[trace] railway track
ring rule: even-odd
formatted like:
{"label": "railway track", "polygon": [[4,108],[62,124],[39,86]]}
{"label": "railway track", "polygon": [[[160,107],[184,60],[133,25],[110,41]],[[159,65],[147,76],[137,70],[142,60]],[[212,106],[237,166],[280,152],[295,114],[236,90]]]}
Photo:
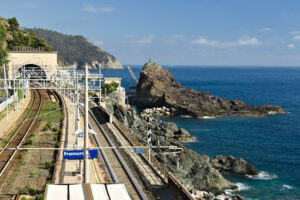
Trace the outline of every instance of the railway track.
{"label": "railway track", "polygon": [[2,150],[0,153],[0,183],[2,182],[1,179],[5,177],[7,170],[11,163],[17,153],[17,150],[7,150],[10,148],[20,148],[23,143],[26,137],[30,131],[33,126],[40,111],[42,103],[42,95],[40,90],[34,90],[33,100],[31,104],[29,113],[28,114],[25,119],[18,128],[5,146],[6,150]]}
{"label": "railway track", "polygon": [[[134,162],[140,172],[143,176],[145,181],[147,181],[150,185],[158,187],[160,186],[164,186],[164,182],[163,181],[157,173],[149,166],[148,162],[143,159],[139,154],[135,154],[132,149],[124,149],[124,152],[131,158],[132,162]],[[121,145],[122,146],[133,146],[127,140],[118,128],[114,122],[112,124],[108,124],[108,126],[114,133],[114,135],[116,139]]]}
{"label": "railway track", "polygon": [[[65,129],[65,138],[62,147],[65,148],[67,147],[68,135],[68,124],[69,126],[68,117],[68,109],[66,105],[66,103],[63,97],[60,96],[62,95],[55,91],[48,90],[48,94],[50,99],[52,98],[49,96],[53,96],[55,99],[63,109],[63,114],[64,118],[61,127],[63,129]],[[59,184],[63,184],[64,180],[64,176],[65,170],[66,160],[62,160],[60,173],[59,174],[59,178],[58,180]],[[56,162],[60,161],[59,160],[60,155],[62,151],[59,150],[57,155],[56,158]],[[55,182],[55,177],[56,171],[54,171],[53,175],[54,173],[53,180],[51,181]],[[59,139],[62,140],[62,134]],[[58,168],[56,167],[55,167],[56,169]],[[63,141],[59,141],[61,142]]]}
{"label": "railway track", "polygon": [[[100,152],[102,156],[101,160],[105,162],[107,168],[104,170],[108,171],[112,182],[117,183],[124,183],[132,199],[140,199],[144,200],[146,198],[141,190],[132,174],[119,153],[116,149],[101,149]],[[95,131],[101,134],[93,135],[93,138],[96,146],[100,147],[109,147],[113,146],[113,144],[109,137],[109,136],[105,133],[109,131],[107,127],[102,125],[103,121],[99,120],[101,116],[96,116],[89,110],[89,126]]]}

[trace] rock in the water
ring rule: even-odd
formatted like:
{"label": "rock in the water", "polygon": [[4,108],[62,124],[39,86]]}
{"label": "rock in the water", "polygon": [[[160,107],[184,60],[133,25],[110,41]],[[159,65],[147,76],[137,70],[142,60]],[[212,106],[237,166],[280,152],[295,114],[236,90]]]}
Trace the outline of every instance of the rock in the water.
{"label": "rock in the water", "polygon": [[140,74],[140,77],[137,86],[137,94],[136,103],[141,106],[146,107],[153,107],[157,106],[160,107],[165,106],[169,108],[174,115],[197,117],[214,117],[226,115],[243,116],[262,116],[271,114],[284,113],[284,111],[278,106],[269,105],[259,106],[258,107],[249,105],[242,101],[238,100],[234,100],[230,101],[224,98],[220,98],[209,93],[205,92],[199,92],[192,89],[187,89],[175,81],[173,76],[168,69],[164,69],[159,65],[148,61],[144,66]]}
{"label": "rock in the water", "polygon": [[251,175],[258,175],[258,171],[250,164],[245,161],[244,159],[240,158],[235,158],[232,156],[228,156],[224,157],[224,156],[219,155],[215,157],[210,159],[210,162],[213,167],[218,170],[222,173],[224,174],[228,174],[240,176]]}

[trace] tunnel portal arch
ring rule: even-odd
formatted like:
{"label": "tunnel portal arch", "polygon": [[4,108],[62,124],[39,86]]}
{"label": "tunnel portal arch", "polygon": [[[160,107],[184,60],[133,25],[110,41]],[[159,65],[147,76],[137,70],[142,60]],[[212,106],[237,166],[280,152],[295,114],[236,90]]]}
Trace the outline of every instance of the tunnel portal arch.
{"label": "tunnel portal arch", "polygon": [[35,64],[28,64],[24,65],[18,69],[18,75],[25,78],[26,77],[32,79],[47,79],[47,75],[45,70],[41,67]]}

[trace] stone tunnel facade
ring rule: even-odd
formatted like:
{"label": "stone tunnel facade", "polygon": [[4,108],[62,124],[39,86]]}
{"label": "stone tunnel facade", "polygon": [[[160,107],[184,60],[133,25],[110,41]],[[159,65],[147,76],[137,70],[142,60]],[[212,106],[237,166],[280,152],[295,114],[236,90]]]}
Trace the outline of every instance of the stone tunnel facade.
{"label": "stone tunnel facade", "polygon": [[57,61],[57,52],[17,52],[19,51],[13,51],[9,52],[8,57],[9,62],[7,66],[7,70],[8,78],[12,79],[18,76],[18,72],[28,69],[28,73],[30,73],[30,69],[32,72],[34,69],[38,69],[41,73],[42,74],[41,78],[46,79],[51,79],[52,75],[54,75],[57,71],[58,64]]}

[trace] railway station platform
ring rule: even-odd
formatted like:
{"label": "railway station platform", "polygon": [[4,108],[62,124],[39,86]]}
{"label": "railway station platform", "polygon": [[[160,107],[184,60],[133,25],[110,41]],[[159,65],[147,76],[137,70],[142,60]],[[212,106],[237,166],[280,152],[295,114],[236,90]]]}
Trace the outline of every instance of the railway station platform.
{"label": "railway station platform", "polygon": [[124,184],[70,184],[60,185],[48,184],[46,188],[45,196],[45,200],[66,200],[70,199],[75,200],[100,200],[98,199],[105,200],[131,200],[131,199],[128,193]]}
{"label": "railway station platform", "polygon": [[[57,167],[54,184],[68,184],[83,183],[83,160],[63,160],[63,152],[62,149],[57,163]],[[67,111],[66,112],[66,119],[65,123],[68,121],[67,127],[63,131],[62,141],[63,143],[62,147],[70,148],[75,149],[83,149],[84,142],[83,141],[83,137],[79,137],[75,133],[75,121],[76,107],[71,105],[74,105],[68,97],[61,94],[61,97],[64,99]],[[90,183],[101,183],[101,177],[99,177],[99,173],[100,169],[95,160],[90,159],[90,175],[89,177]],[[81,116],[80,121],[80,126],[83,132],[84,120]],[[76,136],[78,140],[76,144]],[[91,145],[91,142],[88,143]]]}
{"label": "railway station platform", "polygon": [[10,133],[15,126],[16,124],[20,122],[20,119],[28,107],[31,101],[32,95],[31,91],[30,93],[29,91],[27,98],[21,99],[20,99],[18,103],[18,107],[17,109],[17,105],[15,110],[13,109],[8,112],[8,120],[6,117],[6,109],[2,111],[4,115],[4,116],[0,121],[0,139],[3,139],[6,135]]}

